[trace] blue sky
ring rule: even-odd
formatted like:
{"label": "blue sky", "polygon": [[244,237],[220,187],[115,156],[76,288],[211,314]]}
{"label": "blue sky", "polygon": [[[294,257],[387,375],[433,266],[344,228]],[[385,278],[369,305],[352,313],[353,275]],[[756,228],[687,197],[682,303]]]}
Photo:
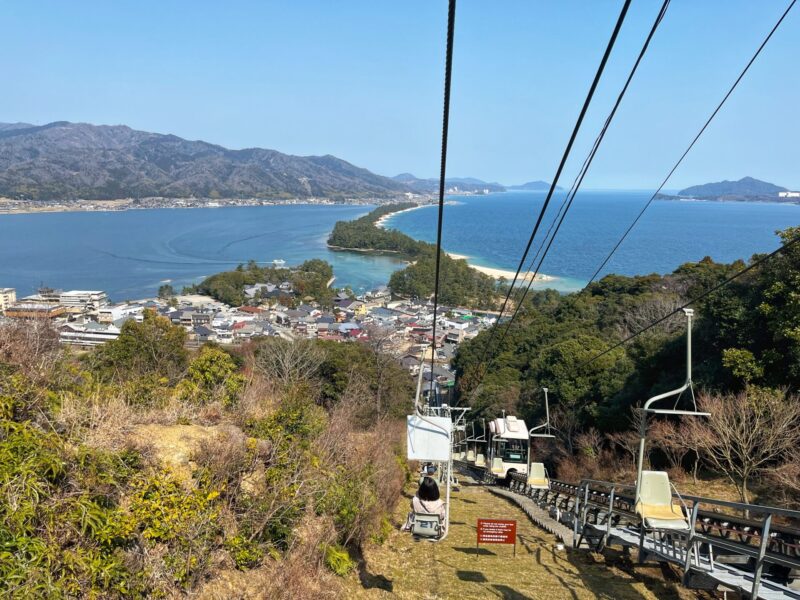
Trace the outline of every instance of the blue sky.
{"label": "blue sky", "polygon": [[[214,142],[233,148],[260,146],[295,154],[333,154],[387,176],[406,171],[428,177],[438,173],[446,0],[295,2],[60,1],[26,2],[19,0],[0,4],[2,75],[0,120],[42,124],[55,120],[116,124]],[[461,0],[457,9],[449,176],[472,176],[508,184],[552,177],[622,2],[605,0],[503,1]],[[584,184],[588,188],[653,188],[660,182],[787,5],[788,0],[674,0]],[[748,175],[800,189],[798,99],[800,95],[800,8],[795,8],[667,189]],[[563,180],[568,185],[602,122],[661,4],[656,0],[635,1]]]}

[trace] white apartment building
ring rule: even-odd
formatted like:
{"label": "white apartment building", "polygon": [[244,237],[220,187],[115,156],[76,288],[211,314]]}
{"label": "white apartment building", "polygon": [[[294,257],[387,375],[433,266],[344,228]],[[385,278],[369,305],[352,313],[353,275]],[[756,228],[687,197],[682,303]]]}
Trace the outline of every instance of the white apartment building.
{"label": "white apartment building", "polygon": [[787,191],[783,192],[779,192],[779,197],[784,198],[800,198],[800,191]]}
{"label": "white apartment building", "polygon": [[73,291],[62,292],[59,298],[59,303],[66,308],[75,308],[91,310],[96,310],[108,303],[108,298],[106,293],[102,291],[73,290]]}
{"label": "white apartment building", "polygon": [[140,321],[144,308],[142,305],[123,304],[112,305],[108,304],[98,310],[98,315],[97,320],[101,323],[110,323],[123,318],[134,318]]}
{"label": "white apartment building", "polygon": [[0,288],[0,313],[2,313],[8,308],[16,302],[16,290],[13,288]]}
{"label": "white apartment building", "polygon": [[89,347],[101,345],[119,337],[121,329],[110,323],[105,324],[92,322],[89,322],[84,324],[72,323],[63,324],[59,329],[59,335],[61,343],[77,346]]}

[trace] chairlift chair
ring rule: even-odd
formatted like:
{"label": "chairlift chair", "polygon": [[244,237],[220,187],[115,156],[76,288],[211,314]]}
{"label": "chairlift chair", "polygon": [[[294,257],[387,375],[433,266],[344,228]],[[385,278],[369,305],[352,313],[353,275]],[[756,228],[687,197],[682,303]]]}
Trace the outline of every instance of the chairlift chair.
{"label": "chairlift chair", "polygon": [[[414,400],[414,414],[408,417],[408,457],[437,465],[440,483],[445,484],[445,516],[442,520],[439,515],[424,513],[413,513],[412,534],[434,541],[440,541],[447,537],[450,507],[450,496],[451,488],[458,483],[453,476],[452,465],[454,450],[454,432],[465,429],[465,414],[470,408],[451,407],[446,404],[427,404],[421,407],[423,364],[421,360],[416,393]],[[416,447],[413,443],[419,433],[420,440]]]}
{"label": "chairlift chair", "polygon": [[642,520],[645,529],[688,531],[689,526],[688,516],[684,514],[681,508],[673,503],[671,485],[667,473],[660,471],[642,471],[641,488],[635,507],[635,512]]}
{"label": "chairlift chair", "polygon": [[544,464],[542,463],[530,463],[528,474],[527,483],[528,487],[532,489],[549,490],[550,488],[550,479]]}
{"label": "chairlift chair", "polygon": [[[529,439],[528,459],[527,474],[528,472],[527,485],[532,489],[550,489],[550,480],[545,467],[543,463],[531,463],[532,447]],[[545,401],[546,418],[544,423],[530,429],[529,434],[529,438],[556,438],[551,432],[549,405],[548,388],[543,386]]]}
{"label": "chairlift chair", "polygon": [[[666,472],[643,471],[648,415],[652,414],[701,417],[710,415],[710,413],[698,411],[695,402],[692,377],[692,321],[694,309],[682,309],[687,318],[686,368],[686,379],[683,385],[676,389],[655,396],[647,400],[641,410],[643,414],[640,424],[640,436],[637,467],[637,476],[635,492],[635,509],[642,521],[641,536],[645,530],[689,530],[689,525],[686,515],[672,503],[672,487]],[[695,410],[681,410],[677,408],[683,393],[689,390]],[[670,409],[652,407],[655,403],[671,397],[676,397],[674,406]]]}
{"label": "chairlift chair", "polygon": [[413,518],[413,523],[411,533],[415,536],[431,539],[433,541],[440,539],[443,533],[442,522],[439,515],[427,513],[414,513]]}

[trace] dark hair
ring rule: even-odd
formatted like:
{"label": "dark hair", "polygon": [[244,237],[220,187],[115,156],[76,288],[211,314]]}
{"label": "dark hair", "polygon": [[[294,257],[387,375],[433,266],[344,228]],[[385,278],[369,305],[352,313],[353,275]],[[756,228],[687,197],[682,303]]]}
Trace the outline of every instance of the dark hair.
{"label": "dark hair", "polygon": [[420,500],[425,501],[434,501],[439,500],[440,496],[439,488],[434,480],[430,477],[425,476],[420,484],[417,494]]}

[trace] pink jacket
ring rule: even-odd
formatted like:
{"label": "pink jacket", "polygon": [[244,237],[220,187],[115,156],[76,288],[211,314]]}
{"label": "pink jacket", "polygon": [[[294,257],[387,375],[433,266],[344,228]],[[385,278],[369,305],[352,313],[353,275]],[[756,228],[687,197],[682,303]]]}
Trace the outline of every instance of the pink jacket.
{"label": "pink jacket", "polygon": [[443,523],[446,516],[445,504],[441,499],[433,501],[422,501],[417,496],[413,496],[411,503],[411,508],[414,513],[425,513],[438,515]]}

